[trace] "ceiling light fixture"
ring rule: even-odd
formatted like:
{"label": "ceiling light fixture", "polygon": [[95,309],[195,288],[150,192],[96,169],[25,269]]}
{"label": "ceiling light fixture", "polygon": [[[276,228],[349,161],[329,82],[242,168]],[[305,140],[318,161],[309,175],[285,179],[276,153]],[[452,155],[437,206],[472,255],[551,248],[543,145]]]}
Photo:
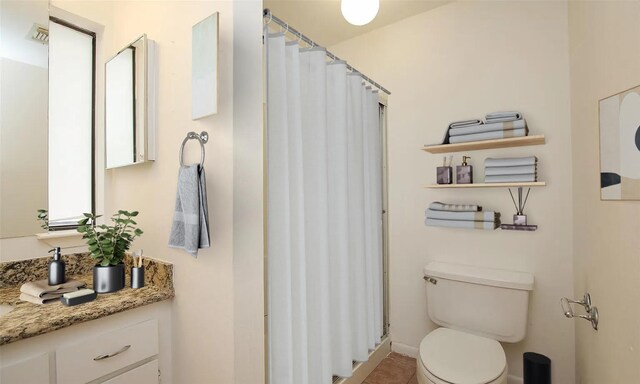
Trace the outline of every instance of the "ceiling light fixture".
{"label": "ceiling light fixture", "polygon": [[375,18],[379,10],[380,0],[341,0],[341,10],[344,17],[351,25],[361,26],[367,24]]}

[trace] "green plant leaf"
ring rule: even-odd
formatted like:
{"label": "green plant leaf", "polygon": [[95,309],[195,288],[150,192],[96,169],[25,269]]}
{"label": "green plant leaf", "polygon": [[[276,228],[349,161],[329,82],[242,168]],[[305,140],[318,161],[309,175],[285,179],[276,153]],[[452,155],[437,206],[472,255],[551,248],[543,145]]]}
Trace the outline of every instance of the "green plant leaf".
{"label": "green plant leaf", "polygon": [[132,211],[134,212],[130,212],[130,216],[133,217],[137,216],[139,213],[138,211]]}
{"label": "green plant leaf", "polygon": [[103,267],[109,266],[110,263],[108,259],[104,258],[106,259],[103,259],[100,263],[101,266],[105,266]]}

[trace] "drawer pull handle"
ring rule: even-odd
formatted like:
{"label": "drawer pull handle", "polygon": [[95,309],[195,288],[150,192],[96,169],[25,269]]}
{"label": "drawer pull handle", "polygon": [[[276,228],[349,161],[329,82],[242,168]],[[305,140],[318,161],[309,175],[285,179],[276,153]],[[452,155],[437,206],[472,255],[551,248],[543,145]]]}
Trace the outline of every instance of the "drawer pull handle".
{"label": "drawer pull handle", "polygon": [[131,345],[126,345],[119,350],[113,353],[108,354],[104,354],[93,358],[94,361],[98,361],[113,357],[130,349]]}

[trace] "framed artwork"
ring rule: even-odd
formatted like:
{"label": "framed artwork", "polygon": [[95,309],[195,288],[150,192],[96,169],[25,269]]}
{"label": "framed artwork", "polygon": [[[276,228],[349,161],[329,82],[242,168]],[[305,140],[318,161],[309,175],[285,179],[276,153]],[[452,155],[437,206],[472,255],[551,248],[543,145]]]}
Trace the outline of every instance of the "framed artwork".
{"label": "framed artwork", "polygon": [[219,13],[216,12],[198,23],[192,27],[192,120],[203,118],[217,113],[218,99],[218,51]]}
{"label": "framed artwork", "polygon": [[640,200],[640,86],[633,88],[603,99],[599,101],[600,152],[601,200]]}

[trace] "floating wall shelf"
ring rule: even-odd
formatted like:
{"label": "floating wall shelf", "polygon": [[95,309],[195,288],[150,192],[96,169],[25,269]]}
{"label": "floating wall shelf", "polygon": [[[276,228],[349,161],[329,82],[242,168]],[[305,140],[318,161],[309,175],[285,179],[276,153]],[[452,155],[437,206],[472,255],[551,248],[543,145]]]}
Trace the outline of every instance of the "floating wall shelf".
{"label": "floating wall shelf", "polygon": [[540,145],[545,144],[545,135],[535,135],[531,136],[481,141],[471,142],[452,144],[448,144],[425,146],[423,150],[434,154],[459,152],[477,150],[514,147],[523,146]]}
{"label": "floating wall shelf", "polygon": [[546,186],[546,182],[522,182],[518,183],[484,183],[462,184],[438,184],[428,185],[424,188],[489,188],[508,187],[506,188],[515,187],[537,187]]}

